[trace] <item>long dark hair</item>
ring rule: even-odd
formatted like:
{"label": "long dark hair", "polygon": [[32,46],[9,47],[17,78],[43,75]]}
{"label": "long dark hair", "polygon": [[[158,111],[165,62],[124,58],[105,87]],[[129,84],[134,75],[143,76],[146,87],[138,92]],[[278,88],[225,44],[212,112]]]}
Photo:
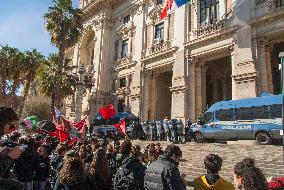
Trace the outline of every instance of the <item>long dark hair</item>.
{"label": "long dark hair", "polygon": [[77,155],[72,156],[74,155],[68,156],[67,154],[64,158],[64,163],[62,169],[60,170],[59,177],[61,183],[64,183],[68,185],[68,186],[72,186],[84,183],[87,179],[87,176],[84,170],[84,166],[83,163]]}
{"label": "long dark hair", "polygon": [[108,161],[107,160],[106,153],[105,149],[101,148],[100,148],[95,151],[93,160],[91,164],[91,171],[90,169],[91,174],[95,177],[96,183],[102,185],[107,185],[110,183],[111,179],[111,173]]}
{"label": "long dark hair", "polygon": [[261,170],[255,166],[255,162],[254,159],[250,158],[246,158],[240,162],[237,163],[234,168],[234,172],[236,176],[241,177],[243,178],[243,182],[242,184],[245,190],[268,190],[267,182],[265,177]]}

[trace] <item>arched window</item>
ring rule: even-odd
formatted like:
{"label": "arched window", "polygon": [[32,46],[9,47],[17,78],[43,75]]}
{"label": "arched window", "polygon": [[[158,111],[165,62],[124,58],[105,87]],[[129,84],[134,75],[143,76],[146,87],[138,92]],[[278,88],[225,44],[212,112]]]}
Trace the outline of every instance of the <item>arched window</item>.
{"label": "arched window", "polygon": [[200,25],[202,26],[206,26],[215,22],[218,21],[219,9],[219,0],[200,0]]}

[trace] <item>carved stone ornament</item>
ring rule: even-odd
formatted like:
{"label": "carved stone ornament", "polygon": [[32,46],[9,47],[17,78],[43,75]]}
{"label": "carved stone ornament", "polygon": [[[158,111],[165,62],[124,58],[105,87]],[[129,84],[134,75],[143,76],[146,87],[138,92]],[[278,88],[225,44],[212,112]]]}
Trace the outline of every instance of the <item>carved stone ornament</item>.
{"label": "carved stone ornament", "polygon": [[115,93],[113,94],[116,96],[126,96],[130,94],[130,89],[127,87],[124,87],[116,89]]}
{"label": "carved stone ornament", "polygon": [[158,5],[156,6],[148,13],[147,18],[147,24],[152,24],[152,25],[156,24],[160,21],[160,17],[161,13],[163,10],[163,9],[162,5]]}
{"label": "carved stone ornament", "polygon": [[131,23],[124,24],[122,25],[117,29],[118,35],[120,39],[124,39],[128,37],[133,37],[136,31],[135,32],[136,27],[134,26],[134,22],[129,22]]}
{"label": "carved stone ornament", "polygon": [[130,93],[131,100],[135,100],[139,99],[141,95],[140,96],[141,91],[141,87],[139,86],[135,86],[131,88],[131,95]]}

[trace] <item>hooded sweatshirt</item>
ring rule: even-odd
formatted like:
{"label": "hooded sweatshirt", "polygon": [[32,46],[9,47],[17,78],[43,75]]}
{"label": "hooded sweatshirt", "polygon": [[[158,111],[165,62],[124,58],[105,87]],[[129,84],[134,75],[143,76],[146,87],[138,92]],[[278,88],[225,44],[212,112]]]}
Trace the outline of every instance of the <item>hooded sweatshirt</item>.
{"label": "hooded sweatshirt", "polygon": [[194,182],[194,190],[235,190],[233,184],[227,181],[222,178],[221,178],[215,182],[216,183],[210,185],[207,180],[205,175],[204,175],[200,177],[195,179]]}

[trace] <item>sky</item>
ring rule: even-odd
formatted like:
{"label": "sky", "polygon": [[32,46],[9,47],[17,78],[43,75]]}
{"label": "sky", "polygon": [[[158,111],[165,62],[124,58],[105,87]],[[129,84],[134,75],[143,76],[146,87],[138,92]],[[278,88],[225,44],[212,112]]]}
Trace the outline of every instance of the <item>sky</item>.
{"label": "sky", "polygon": [[[17,48],[22,51],[30,50],[34,48],[41,52],[46,56],[51,53],[57,52],[57,48],[50,43],[50,38],[49,34],[45,31],[43,15],[47,10],[49,6],[52,6],[52,0],[0,0],[0,44],[4,45],[8,44],[9,46]],[[74,7],[78,7],[78,0],[73,0]]]}

